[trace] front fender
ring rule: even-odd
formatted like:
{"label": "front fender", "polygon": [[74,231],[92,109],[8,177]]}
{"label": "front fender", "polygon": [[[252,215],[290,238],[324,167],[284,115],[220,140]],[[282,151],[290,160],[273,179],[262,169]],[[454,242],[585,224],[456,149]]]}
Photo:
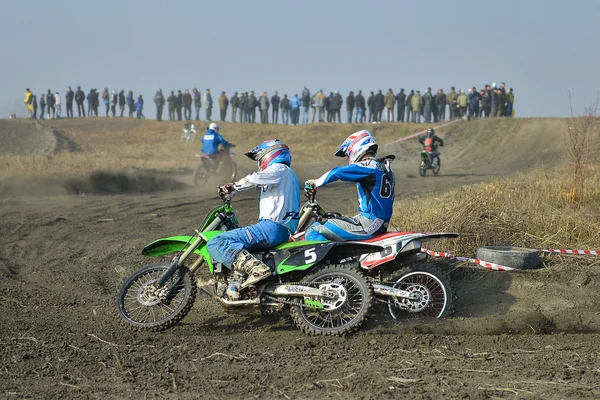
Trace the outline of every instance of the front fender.
{"label": "front fender", "polygon": [[[193,242],[195,238],[191,236],[174,236],[171,237],[159,239],[145,246],[142,251],[142,254],[148,256],[158,257],[183,251],[188,247],[189,243]],[[194,251],[194,253],[203,257],[207,264],[211,273],[215,269],[206,245],[208,241],[222,232],[223,231],[208,231],[200,233],[204,240]]]}

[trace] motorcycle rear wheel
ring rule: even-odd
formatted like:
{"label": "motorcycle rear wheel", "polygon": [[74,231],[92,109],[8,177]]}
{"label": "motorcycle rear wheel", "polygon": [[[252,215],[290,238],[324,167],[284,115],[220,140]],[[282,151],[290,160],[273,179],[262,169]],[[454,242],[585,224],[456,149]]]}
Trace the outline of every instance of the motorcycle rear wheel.
{"label": "motorcycle rear wheel", "polygon": [[208,171],[203,163],[200,163],[196,168],[194,172],[194,185],[198,186],[199,185],[203,183],[205,183],[208,178],[209,174],[209,171]]}
{"label": "motorcycle rear wheel", "polygon": [[116,307],[117,314],[126,327],[139,330],[161,331],[171,327],[179,322],[186,316],[193,306],[197,292],[197,285],[196,280],[192,273],[185,267],[180,268],[164,285],[167,290],[166,299],[162,299],[149,293],[148,287],[159,279],[162,274],[170,267],[169,262],[147,265],[134,273],[124,281],[117,296]]}
{"label": "motorcycle rear wheel", "polygon": [[408,318],[418,316],[424,316],[436,318],[441,318],[449,316],[453,314],[455,305],[454,298],[454,290],[450,281],[446,274],[433,266],[421,264],[417,264],[397,271],[387,280],[393,283],[393,287],[413,292],[418,292],[422,298],[418,301],[390,297],[388,300],[388,310],[393,319],[404,318]]}
{"label": "motorcycle rear wheel", "polygon": [[321,282],[325,284],[342,285],[345,296],[343,304],[331,311],[317,310],[298,305],[292,306],[290,314],[295,325],[306,334],[314,336],[326,335],[337,336],[345,336],[358,330],[367,320],[370,315],[374,301],[372,284],[355,268],[339,265],[324,266],[302,279],[302,282]]}

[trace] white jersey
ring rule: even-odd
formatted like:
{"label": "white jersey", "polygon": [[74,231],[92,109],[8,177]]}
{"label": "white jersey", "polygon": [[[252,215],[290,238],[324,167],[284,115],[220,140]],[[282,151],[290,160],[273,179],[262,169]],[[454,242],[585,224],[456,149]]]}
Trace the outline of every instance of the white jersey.
{"label": "white jersey", "polygon": [[298,179],[294,171],[285,164],[276,163],[269,166],[264,170],[249,175],[241,179],[234,184],[234,189],[238,191],[261,187],[260,210],[259,220],[270,220],[285,226],[292,234],[296,230],[299,222],[300,200],[300,187]]}

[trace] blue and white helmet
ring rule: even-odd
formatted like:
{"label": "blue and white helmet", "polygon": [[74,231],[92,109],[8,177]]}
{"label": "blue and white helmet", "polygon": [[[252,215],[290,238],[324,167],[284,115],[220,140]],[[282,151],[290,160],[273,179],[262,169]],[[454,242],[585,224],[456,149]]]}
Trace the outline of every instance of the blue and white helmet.
{"label": "blue and white helmet", "polygon": [[284,143],[278,139],[271,139],[262,143],[253,149],[245,153],[246,156],[255,161],[257,161],[259,170],[264,170],[272,164],[277,163],[285,164],[291,167],[292,156],[289,147]]}
{"label": "blue and white helmet", "polygon": [[361,130],[350,135],[346,139],[335,153],[335,156],[342,157],[348,157],[349,164],[353,164],[361,160],[368,151],[370,151],[376,154],[378,147],[375,139],[368,130]]}

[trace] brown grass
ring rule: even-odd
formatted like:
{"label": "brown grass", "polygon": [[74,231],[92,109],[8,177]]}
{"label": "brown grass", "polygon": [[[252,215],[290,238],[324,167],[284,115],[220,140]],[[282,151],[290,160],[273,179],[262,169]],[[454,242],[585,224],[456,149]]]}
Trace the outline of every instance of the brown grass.
{"label": "brown grass", "polygon": [[[43,176],[51,174],[72,173],[82,173],[96,170],[115,171],[127,168],[156,169],[175,169],[193,166],[197,161],[195,155],[199,153],[200,144],[198,140],[193,145],[185,145],[180,139],[183,123],[147,121],[127,119],[115,119],[93,118],[85,119],[42,121],[43,125],[50,126],[73,140],[84,149],[80,153],[61,152],[50,158],[40,155],[20,155],[0,154],[0,176]],[[359,129],[369,128],[376,134],[379,141],[384,143],[426,128],[426,125],[399,124],[383,124],[375,126],[364,126],[340,124],[313,124],[306,126],[296,126],[221,123],[221,133],[230,141],[237,144],[238,160],[243,152],[250,149],[266,139],[277,138],[283,140],[292,148],[295,161],[314,162],[331,161],[333,153],[346,136]],[[197,124],[198,135],[203,135],[205,128],[205,123]]]}
{"label": "brown grass", "polygon": [[513,179],[508,179],[468,186],[437,197],[423,197],[397,201],[397,210],[392,221],[394,226],[411,231],[443,231],[461,233],[461,238],[451,241],[431,243],[436,250],[447,250],[463,255],[474,255],[477,248],[483,245],[509,245],[533,248],[598,248],[600,242],[600,165],[589,166],[587,179],[590,189],[585,194],[584,206],[574,206],[567,201],[571,178],[568,171],[560,168],[551,171],[537,170]]}

